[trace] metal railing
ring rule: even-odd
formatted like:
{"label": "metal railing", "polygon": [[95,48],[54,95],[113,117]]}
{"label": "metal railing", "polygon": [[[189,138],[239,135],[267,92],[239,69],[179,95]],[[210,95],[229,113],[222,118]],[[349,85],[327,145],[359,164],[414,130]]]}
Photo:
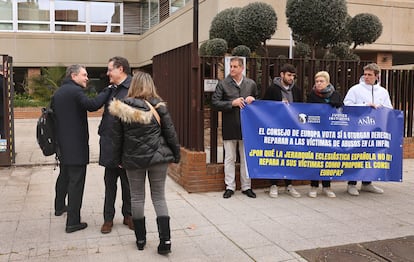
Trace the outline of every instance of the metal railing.
{"label": "metal railing", "polygon": [[[192,150],[199,147],[200,138],[205,147],[201,149],[208,152],[208,162],[217,163],[218,159],[222,159],[220,147],[221,143],[221,136],[220,113],[210,109],[211,92],[194,92],[190,78],[192,69],[191,58],[191,45],[187,45],[154,57],[153,62],[153,71],[154,79],[160,94],[167,103],[179,137],[181,145],[186,148]],[[312,87],[314,75],[319,71],[324,70],[330,72],[331,82],[340,93],[344,96],[350,87],[357,83],[363,73],[363,68],[370,61],[345,61],[298,59],[256,58],[248,58],[246,62],[247,76],[256,81],[259,89],[260,96],[262,96],[274,77],[279,75],[279,68],[286,63],[292,63],[297,69],[297,75],[296,84],[302,88],[305,97]],[[414,71],[408,70],[381,70],[381,85],[388,89],[394,108],[404,111],[404,123],[405,131],[404,136],[411,138],[413,133],[414,79]],[[215,79],[219,80],[224,78],[224,70],[223,57],[200,57],[200,77],[199,88],[203,89],[204,79]],[[204,134],[199,134],[197,125],[200,121],[204,121]],[[201,110],[195,110],[194,104],[202,104]],[[201,93],[201,97],[194,96],[194,93]]]}

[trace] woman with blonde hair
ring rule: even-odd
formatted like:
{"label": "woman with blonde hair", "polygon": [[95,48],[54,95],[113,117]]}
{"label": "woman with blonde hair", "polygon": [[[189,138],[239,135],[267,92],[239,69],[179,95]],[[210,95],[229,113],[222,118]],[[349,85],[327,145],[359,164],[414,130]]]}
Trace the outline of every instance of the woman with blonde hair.
{"label": "woman with blonde hair", "polygon": [[170,229],[169,216],[165,196],[165,185],[168,163],[178,163],[180,159],[180,147],[175,129],[172,120],[165,104],[157,93],[152,77],[148,73],[138,72],[133,76],[126,99],[112,101],[109,107],[109,112],[117,118],[114,127],[114,133],[113,142],[115,159],[119,165],[126,169],[128,180],[130,184],[132,217],[135,228],[136,242],[138,250],[143,250],[146,243],[146,231],[144,211],[145,199],[145,180],[147,175],[150,183],[151,196],[156,215],[160,242],[158,246],[158,254],[166,254],[171,252]]}
{"label": "woman with blonde hair", "polygon": [[[334,107],[339,107],[343,106],[341,95],[336,91],[334,87],[330,82],[330,77],[328,72],[324,71],[321,71],[315,74],[315,84],[312,90],[307,97],[307,103],[324,103],[329,104]],[[322,183],[323,188],[322,192],[328,197],[332,198],[336,197],[335,193],[331,190],[330,185],[331,184],[329,180],[323,180]],[[317,197],[317,192],[319,185],[319,180],[311,180],[311,189],[308,194],[308,196],[313,198]]]}

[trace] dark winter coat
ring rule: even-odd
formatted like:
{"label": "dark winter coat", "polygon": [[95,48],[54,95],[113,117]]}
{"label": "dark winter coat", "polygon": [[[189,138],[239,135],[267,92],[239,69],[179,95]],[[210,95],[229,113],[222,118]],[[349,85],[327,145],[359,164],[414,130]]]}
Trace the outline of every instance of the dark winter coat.
{"label": "dark winter coat", "polygon": [[[268,100],[281,101],[283,100],[282,89],[284,89],[280,81],[280,77],[276,77],[272,82],[272,84],[267,88],[264,97],[263,95],[263,100]],[[289,87],[291,89],[293,97],[293,101],[291,102],[303,102],[303,94],[301,88],[294,84]]]}
{"label": "dark winter coat", "polygon": [[84,89],[69,78],[64,80],[63,85],[54,93],[52,106],[54,110],[57,121],[56,127],[57,129],[57,139],[60,150],[60,155],[59,159],[62,165],[86,165],[89,161],[89,146],[88,142],[89,138],[87,115],[87,111],[95,111],[102,107],[106,100],[108,99],[110,92],[109,88],[104,89],[98,96],[93,99],[88,98],[84,92]]}
{"label": "dark winter coat", "polygon": [[105,104],[104,112],[99,126],[98,133],[100,137],[100,142],[99,140],[100,147],[99,164],[105,167],[114,168],[118,166],[118,162],[114,161],[113,146],[112,148],[113,124],[116,118],[109,113],[108,108],[110,103],[114,98],[119,99],[126,97],[131,81],[131,76],[128,76],[119,86],[112,85],[113,90]]}
{"label": "dark winter coat", "polygon": [[180,162],[180,147],[175,129],[172,120],[165,104],[157,99],[153,99],[149,101],[160,116],[161,128],[149,107],[143,99],[127,98],[122,100],[116,100],[112,101],[109,107],[109,111],[116,119],[113,126],[113,145],[115,162],[121,165],[126,169],[148,168],[150,166],[161,163]]}
{"label": "dark winter coat", "polygon": [[251,96],[257,99],[258,93],[256,83],[252,80],[244,76],[242,83],[239,87],[231,77],[232,76],[228,76],[217,84],[216,89],[212,97],[212,104],[213,108],[217,110],[222,111],[222,132],[223,140],[242,140],[240,113],[240,107],[232,107],[232,101],[237,98],[241,97],[246,98],[247,96]]}
{"label": "dark winter coat", "polygon": [[340,93],[335,90],[330,97],[324,98],[318,95],[313,90],[308,94],[307,99],[307,103],[324,103],[329,104],[333,107],[339,107],[343,106],[343,101],[341,97]]}

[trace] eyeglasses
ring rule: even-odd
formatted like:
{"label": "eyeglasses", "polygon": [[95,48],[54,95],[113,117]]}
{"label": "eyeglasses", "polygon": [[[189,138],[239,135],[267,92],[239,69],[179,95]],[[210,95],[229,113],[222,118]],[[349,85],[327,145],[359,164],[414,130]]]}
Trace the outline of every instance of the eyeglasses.
{"label": "eyeglasses", "polygon": [[112,67],[114,68],[109,68],[108,67],[107,72],[111,72],[116,69],[118,69],[118,67]]}

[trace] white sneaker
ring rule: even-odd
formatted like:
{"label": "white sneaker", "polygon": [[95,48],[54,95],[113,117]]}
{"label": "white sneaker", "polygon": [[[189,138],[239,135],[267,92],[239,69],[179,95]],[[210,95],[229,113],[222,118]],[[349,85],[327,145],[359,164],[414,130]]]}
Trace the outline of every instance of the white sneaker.
{"label": "white sneaker", "polygon": [[324,187],[323,190],[322,190],[325,195],[330,198],[335,198],[336,196],[336,194],[329,188],[331,187]]}
{"label": "white sneaker", "polygon": [[361,190],[364,191],[373,193],[382,194],[384,193],[384,190],[378,187],[371,184],[365,185],[364,184],[361,186]]}
{"label": "white sneaker", "polygon": [[294,189],[292,185],[290,185],[286,187],[286,192],[293,197],[297,198],[301,197],[300,193],[296,191],[295,187]]}
{"label": "white sneaker", "polygon": [[312,198],[316,198],[317,196],[317,189],[319,188],[315,187],[311,187],[311,189],[308,193],[308,196]]}
{"label": "white sneaker", "polygon": [[269,196],[269,197],[273,198],[277,198],[278,196],[278,189],[277,185],[273,185],[270,187]]}
{"label": "white sneaker", "polygon": [[356,189],[356,185],[348,185],[347,187],[347,191],[350,195],[354,196],[358,196],[359,194],[359,192],[357,188]]}

